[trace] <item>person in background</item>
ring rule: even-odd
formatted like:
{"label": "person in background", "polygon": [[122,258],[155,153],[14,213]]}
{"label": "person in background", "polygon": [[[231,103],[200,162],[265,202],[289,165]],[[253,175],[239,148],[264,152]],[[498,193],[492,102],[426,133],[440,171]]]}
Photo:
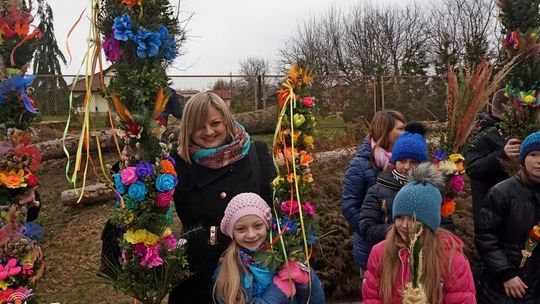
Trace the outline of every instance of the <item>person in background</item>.
{"label": "person in background", "polygon": [[536,225],[540,225],[540,130],[526,137],[521,144],[519,153],[520,169],[515,175],[495,185],[488,193],[485,206],[481,210],[475,240],[476,248],[485,267],[482,273],[478,274],[478,297],[479,303],[496,303],[507,304],[520,303],[535,304],[540,303],[540,246],[536,247],[526,259],[524,250],[526,243],[535,238],[537,243],[540,238],[540,227],[533,229]]}
{"label": "person in background", "polygon": [[201,92],[190,98],[184,107],[179,133],[177,154],[172,155],[175,162],[175,169],[180,179],[174,193],[174,201],[177,213],[185,230],[198,226],[202,231],[191,233],[187,236],[187,258],[192,275],[173,289],[169,296],[169,303],[212,303],[213,280],[212,275],[217,266],[219,258],[228,246],[230,239],[219,228],[224,212],[232,197],[240,193],[249,192],[257,193],[267,202],[272,202],[272,192],[271,183],[275,176],[275,170],[266,144],[257,141],[252,142],[244,127],[235,121],[226,103],[216,94],[209,92]]}
{"label": "person in background", "polygon": [[372,121],[368,135],[367,135],[359,146],[355,156],[351,161],[345,173],[342,196],[341,209],[344,216],[347,220],[354,231],[353,248],[353,255],[360,268],[361,273],[367,267],[367,263],[369,252],[366,248],[370,248],[364,237],[360,233],[359,227],[361,208],[368,189],[370,187],[375,184],[378,174],[385,169],[393,170],[391,151],[394,144],[398,137],[403,133],[406,121],[404,116],[399,112],[391,110],[384,110],[376,113]]}
{"label": "person in background", "polygon": [[372,246],[384,240],[387,233],[393,222],[392,211],[393,201],[397,193],[404,185],[408,183],[408,174],[410,170],[418,166],[419,164],[428,160],[428,147],[424,136],[427,130],[425,126],[419,123],[410,122],[406,125],[404,133],[398,138],[393,147],[392,152],[392,161],[395,165],[395,169],[381,172],[378,177],[375,185],[371,186],[368,190],[361,209],[359,227],[360,232],[370,247],[363,250],[370,252]]}
{"label": "person in background", "polygon": [[[450,232],[440,227],[442,196],[439,189],[444,185],[444,179],[442,173],[429,163],[423,163],[411,171],[409,182],[398,191],[392,207],[392,215],[394,222],[389,231],[385,240],[374,246],[369,257],[368,265],[362,285],[362,303],[366,304],[379,303],[403,303],[405,285],[412,280],[409,258],[409,248],[412,237],[419,234],[419,242],[421,250],[421,275],[419,281],[422,285],[427,301],[418,303],[471,304],[476,303],[474,282],[470,266],[463,252],[463,242],[456,236]],[[421,233],[418,225],[422,226]]]}
{"label": "person in background", "polygon": [[310,276],[305,266],[293,261],[289,261],[277,273],[270,270],[266,267],[261,266],[259,261],[254,258],[254,254],[263,249],[264,243],[272,221],[272,213],[266,202],[258,195],[254,193],[241,193],[232,198],[225,210],[220,226],[220,230],[232,239],[229,246],[224,252],[215,275],[215,283],[213,294],[217,303],[267,303],[271,304],[290,303],[306,303],[319,304],[325,302],[323,287],[315,272],[311,269],[311,285]]}
{"label": "person in background", "polygon": [[465,156],[465,166],[466,172],[470,179],[471,190],[472,194],[473,218],[476,227],[479,220],[479,213],[484,204],[484,199],[491,187],[509,177],[502,167],[500,160],[512,158],[517,159],[519,155],[520,139],[512,138],[506,140],[498,126],[504,105],[509,100],[504,94],[504,89],[496,92],[492,98],[491,107],[491,115],[485,112],[481,114],[478,123],[478,133],[470,143]]}

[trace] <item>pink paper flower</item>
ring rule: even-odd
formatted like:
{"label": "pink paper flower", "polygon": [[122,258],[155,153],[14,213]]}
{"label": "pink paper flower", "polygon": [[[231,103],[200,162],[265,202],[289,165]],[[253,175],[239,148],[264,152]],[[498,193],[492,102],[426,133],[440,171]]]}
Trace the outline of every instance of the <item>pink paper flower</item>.
{"label": "pink paper flower", "polygon": [[17,265],[17,260],[14,258],[10,258],[6,264],[7,265],[1,265],[0,263],[0,280],[4,280],[8,277],[17,275],[18,274],[22,271],[22,267],[18,266]]}
{"label": "pink paper flower", "polygon": [[299,212],[298,203],[296,200],[288,200],[281,203],[281,211],[287,214],[293,215],[298,213]]}
{"label": "pink paper flower", "polygon": [[312,97],[311,96],[307,96],[302,99],[302,104],[304,107],[309,108],[314,106],[314,102]]}
{"label": "pink paper flower", "polygon": [[106,59],[107,60],[111,62],[115,62],[119,61],[122,57],[123,54],[122,51],[120,43],[118,40],[114,39],[114,30],[111,36],[105,38],[103,43],[103,47]]}
{"label": "pink paper flower", "polygon": [[168,250],[170,250],[175,249],[177,245],[177,241],[172,234],[170,234],[160,240],[164,243],[164,244]]}
{"label": "pink paper flower", "polygon": [[174,191],[170,190],[171,191],[163,192],[159,192],[156,197],[155,204],[157,207],[165,211],[167,211],[169,207],[172,200]]}
{"label": "pink paper flower", "polygon": [[464,185],[464,180],[462,175],[454,174],[456,175],[452,175],[450,182],[451,190],[456,193],[461,193],[459,192],[463,191]]}
{"label": "pink paper flower", "polygon": [[302,206],[303,211],[305,211],[308,215],[312,217],[316,215],[316,209],[314,205],[310,202],[305,202]]}
{"label": "pink paper flower", "polygon": [[144,257],[139,261],[140,265],[145,266],[151,269],[151,268],[162,265],[163,264],[163,260],[159,255],[159,244],[156,244],[146,248],[146,253]]}
{"label": "pink paper flower", "polygon": [[22,271],[24,275],[29,276],[33,274],[33,265],[31,264],[26,264],[22,266]]}
{"label": "pink paper flower", "polygon": [[128,167],[122,170],[121,170],[120,174],[121,180],[124,185],[129,185],[137,181],[138,180],[135,167]]}

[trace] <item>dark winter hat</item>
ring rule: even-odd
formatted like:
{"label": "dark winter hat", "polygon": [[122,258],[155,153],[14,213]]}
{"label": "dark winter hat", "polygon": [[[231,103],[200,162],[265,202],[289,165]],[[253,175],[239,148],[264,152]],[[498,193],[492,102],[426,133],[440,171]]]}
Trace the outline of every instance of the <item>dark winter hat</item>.
{"label": "dark winter hat", "polygon": [[528,135],[521,144],[520,147],[519,159],[521,164],[524,164],[524,160],[529,153],[533,151],[539,151],[540,149],[540,131],[538,131]]}
{"label": "dark winter hat", "polygon": [[439,227],[441,218],[440,214],[441,210],[442,197],[439,189],[444,186],[444,178],[441,172],[436,169],[431,163],[426,162],[421,164],[417,167],[411,170],[410,175],[410,182],[401,188],[394,199],[392,211],[394,221],[397,216],[409,216],[414,217],[434,231]]}
{"label": "dark winter hat", "polygon": [[412,159],[419,163],[423,162],[428,160],[428,147],[424,135],[426,130],[425,126],[420,123],[415,122],[407,124],[405,131],[396,141],[392,149],[392,159],[393,163],[394,163],[400,160],[408,159]]}

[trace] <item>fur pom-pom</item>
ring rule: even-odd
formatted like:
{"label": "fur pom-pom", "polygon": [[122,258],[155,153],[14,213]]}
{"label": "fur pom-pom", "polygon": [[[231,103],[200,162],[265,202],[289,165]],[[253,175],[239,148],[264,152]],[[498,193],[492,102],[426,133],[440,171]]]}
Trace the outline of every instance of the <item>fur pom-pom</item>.
{"label": "fur pom-pom", "polygon": [[428,162],[423,162],[415,168],[410,171],[409,176],[409,182],[425,183],[429,183],[442,190],[445,186],[445,178],[443,174],[438,170],[436,168],[432,163]]}
{"label": "fur pom-pom", "polygon": [[408,131],[408,132],[422,135],[424,137],[428,130],[425,124],[415,121],[413,121],[406,124],[404,131]]}

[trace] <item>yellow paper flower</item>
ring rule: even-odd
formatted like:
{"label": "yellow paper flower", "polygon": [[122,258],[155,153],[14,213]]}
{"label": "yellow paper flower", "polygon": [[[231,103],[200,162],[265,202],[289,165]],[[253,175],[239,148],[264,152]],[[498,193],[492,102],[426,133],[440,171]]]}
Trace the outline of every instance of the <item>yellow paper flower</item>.
{"label": "yellow paper flower", "polygon": [[456,154],[458,153],[449,155],[449,160],[454,163],[461,162],[459,161],[464,161],[465,159],[463,155],[461,154]]}
{"label": "yellow paper flower", "polygon": [[166,228],[162,234],[162,237],[166,237],[172,234],[172,232],[170,228]]}
{"label": "yellow paper flower", "polygon": [[272,181],[272,185],[275,189],[277,187],[285,181],[285,180],[282,176],[278,176]]}
{"label": "yellow paper flower", "polygon": [[304,143],[308,148],[313,149],[314,147],[314,140],[313,136],[304,136]]}
{"label": "yellow paper flower", "polygon": [[128,242],[132,244],[143,243],[148,246],[151,245],[155,244],[159,241],[159,237],[156,235],[144,229],[139,229],[135,231],[134,231],[130,229],[124,235],[124,239]]}
{"label": "yellow paper flower", "polygon": [[0,287],[2,290],[6,290],[10,285],[4,281],[2,280],[0,280]]}
{"label": "yellow paper flower", "polygon": [[534,103],[536,101],[536,97],[535,99],[534,95],[526,95],[523,100],[523,101],[526,105],[530,105]]}
{"label": "yellow paper flower", "polygon": [[451,175],[455,174],[458,170],[458,169],[455,163],[449,160],[444,160],[439,163],[438,168],[443,174],[447,175]]}

